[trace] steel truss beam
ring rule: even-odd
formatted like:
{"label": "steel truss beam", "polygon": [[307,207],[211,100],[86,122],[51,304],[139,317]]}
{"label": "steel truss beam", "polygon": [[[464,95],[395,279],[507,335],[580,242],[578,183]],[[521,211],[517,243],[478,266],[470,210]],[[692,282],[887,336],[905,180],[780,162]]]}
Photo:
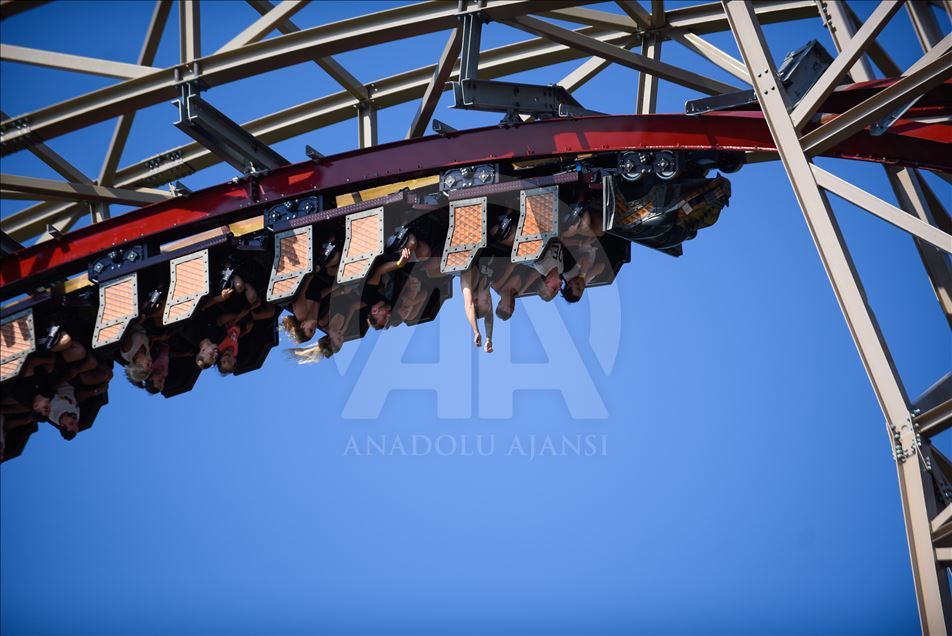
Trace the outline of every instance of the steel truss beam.
{"label": "steel truss beam", "polygon": [[738,88],[651,58],[607,44],[598,40],[535,18],[521,16],[502,21],[528,32],[623,65],[707,94],[719,94],[737,91]]}
{"label": "steel truss beam", "polygon": [[131,79],[144,77],[162,70],[153,67],[106,60],[5,44],[0,44],[0,60],[100,76],[124,79]]}
{"label": "steel truss beam", "polygon": [[[45,144],[41,143],[37,143],[29,148],[30,152],[59,174],[69,181],[84,183],[91,182],[91,179],[80,170]],[[0,111],[0,117],[7,118],[6,114]]]}
{"label": "steel truss beam", "polygon": [[[952,70],[952,54],[935,55],[930,61],[880,92],[838,116],[833,120],[806,134],[801,141],[807,154],[818,154],[858,132],[878,119],[883,117],[948,79]],[[939,51],[938,47],[932,51]]]}
{"label": "steel truss beam", "polygon": [[81,208],[74,202],[64,203],[47,200],[24,209],[3,219],[3,228],[10,236],[19,241],[25,241],[43,233],[48,225],[55,225],[78,214],[81,219]]}
{"label": "steel truss beam", "polygon": [[[117,167],[130,132],[135,115],[134,111],[120,115],[116,123],[111,140],[101,167],[98,182],[102,185],[108,186],[113,184]],[[149,65],[153,63],[164,28],[171,10],[171,2],[167,0],[157,0],[138,59],[139,65]]]}
{"label": "steel truss beam", "polygon": [[930,524],[933,534],[936,533],[952,519],[952,503],[944,508],[942,512],[934,518]]}
{"label": "steel truss beam", "polygon": [[[369,94],[365,86],[331,56],[313,58],[314,62],[324,70],[334,80],[359,100],[365,100],[369,98]],[[248,4],[261,14],[265,15],[274,8],[269,0],[247,0]],[[287,17],[276,25],[277,30],[285,35],[302,30]]]}
{"label": "steel truss beam", "polygon": [[[343,91],[243,124],[243,128],[264,142],[270,144],[351,118],[359,102],[349,92]],[[216,164],[222,160],[200,144],[194,143],[174,148],[160,154],[119,170],[114,184],[121,187],[140,187],[164,183]],[[533,68],[580,58],[582,54],[567,47],[538,38],[481,52],[479,70],[482,77],[491,79]],[[430,66],[374,81],[375,101],[379,108],[407,102],[422,95],[436,67]],[[26,240],[60,218],[69,219],[76,211],[71,204],[41,203],[20,211],[5,219],[4,224],[18,240]],[[588,62],[559,82],[571,92],[594,74],[592,67],[609,64],[599,58],[597,64]],[[617,31],[607,33],[588,28],[580,30],[606,41],[631,45],[641,38]]]}
{"label": "steel truss beam", "polygon": [[441,95],[459,57],[462,43],[462,29],[455,29],[451,33],[446,43],[429,83],[427,85],[419,106],[408,131],[406,135],[407,139],[422,136],[425,132]]}
{"label": "steel truss beam", "polygon": [[[660,78],[641,69],[638,82],[635,113],[640,114],[647,114],[656,112],[658,88]],[[642,56],[648,60],[660,61],[662,43],[661,38],[654,34],[648,34],[643,37],[642,44]]]}
{"label": "steel truss beam", "polygon": [[180,62],[194,73],[195,69],[192,63],[201,56],[200,17],[199,0],[179,0],[179,22],[180,44]]}
{"label": "steel truss beam", "polygon": [[[201,58],[199,66],[203,84],[211,87],[324,56],[456,27],[457,5],[443,2],[426,2],[397,8],[292,33]],[[65,101],[4,123],[0,154],[6,155],[27,145],[36,139],[47,140],[105,120],[133,109],[142,108],[177,97],[182,70],[180,66],[159,71]],[[180,13],[182,37],[182,62],[193,75],[197,69],[193,62],[200,52],[197,1],[183,0]],[[486,0],[485,7],[500,19],[507,19],[532,11],[535,4],[530,0]],[[551,0],[547,5],[556,8],[582,3],[586,0]]]}
{"label": "steel truss beam", "polygon": [[749,3],[742,0],[722,0],[734,34],[751,76],[763,111],[780,156],[879,402],[886,418],[890,443],[895,445],[900,487],[920,616],[924,632],[932,634],[948,633],[952,625],[949,603],[948,579],[938,568],[929,525],[930,514],[936,507],[931,484],[927,486],[923,468],[918,457],[918,442],[910,414],[909,401],[859,279],[826,196],[820,188],[789,112],[789,103],[784,88],[776,81],[776,69],[757,19]]}
{"label": "steel truss beam", "polygon": [[377,145],[378,133],[378,129],[377,106],[371,101],[361,102],[357,107],[358,117],[358,148],[367,148]]}
{"label": "steel truss beam", "polygon": [[665,23],[665,17],[664,0],[652,0],[651,27],[654,28],[661,28]]}
{"label": "steel truss beam", "polygon": [[273,169],[289,163],[287,160],[204,100],[187,84],[182,86],[183,92],[179,101],[180,117],[175,126],[197,141],[243,174],[268,169]]}
{"label": "steel truss beam", "polygon": [[[347,91],[341,91],[243,124],[244,128],[266,143],[272,144],[353,117],[355,108],[360,102]],[[481,52],[479,60],[479,76],[485,79],[493,79],[530,69],[580,58],[583,54],[568,47],[537,38]],[[184,169],[190,173],[219,162],[209,152],[196,143],[171,149],[158,155],[119,170],[116,185],[130,186],[154,183],[156,169],[153,165],[163,164],[163,157],[178,157],[174,162],[174,167]],[[438,66],[432,65],[397,75],[374,80],[374,102],[380,109],[422,98]],[[625,44],[637,37],[621,31],[605,32],[589,28],[580,30],[607,42]],[[581,79],[570,74],[562,81],[570,83]],[[448,76],[451,80],[458,77],[458,71],[455,67]],[[568,91],[574,89],[560,82]]]}
{"label": "steel truss beam", "polygon": [[142,206],[168,199],[171,194],[157,190],[132,190],[113,188],[87,183],[65,183],[53,180],[2,174],[0,178],[0,187],[8,191],[34,195],[38,198],[60,198],[73,200],[124,204]]}
{"label": "steel truss beam", "polygon": [[816,166],[812,164],[813,175],[818,185],[868,211],[897,227],[906,231],[915,236],[948,253],[952,252],[952,236],[935,227],[929,223],[923,221],[884,201]]}
{"label": "steel truss beam", "polygon": [[858,61],[881,30],[902,5],[902,1],[890,0],[883,0],[857,33],[850,38],[839,54],[819,79],[800,100],[793,112],[792,117],[797,129],[801,130],[849,71],[852,66]]}
{"label": "steel truss beam", "polygon": [[[686,30],[699,35],[728,30],[728,23],[720,4],[715,2],[680,7],[665,11],[665,25],[656,29],[652,27],[650,14],[635,0],[617,0],[616,4],[628,15],[622,16],[604,11],[576,7],[561,9],[551,9],[533,12],[539,15],[565,21],[611,29],[622,29],[637,35],[649,30],[661,31],[666,35],[671,31]],[[813,0],[755,0],[754,5],[762,24],[808,18],[817,16],[817,7]]]}
{"label": "steel truss beam", "polygon": [[[850,15],[848,5],[840,0],[816,0],[822,19],[829,30],[835,46],[838,51],[842,51],[847,48],[857,26],[858,21],[854,21]],[[849,72],[854,82],[866,81],[874,78],[871,66],[866,56],[861,56],[855,62]],[[897,67],[894,73],[888,73],[880,63],[880,69],[889,77],[899,76],[899,71]],[[874,48],[874,44],[870,44],[870,57]]]}
{"label": "steel truss beam", "polygon": [[915,421],[922,435],[928,437],[934,436],[949,429],[952,425],[952,399],[949,399],[927,411],[916,416]]}
{"label": "steel truss beam", "polygon": [[[873,42],[870,46],[868,52],[868,57],[879,69],[885,77],[896,77],[901,74],[901,70],[893,61],[881,46],[877,42]],[[840,2],[835,3],[842,6],[846,19],[845,26],[847,32],[852,33],[859,28],[862,22],[856,15],[852,8],[846,2]]]}
{"label": "steel truss beam", "polygon": [[931,410],[937,406],[952,399],[952,371],[950,371],[926,390],[914,401],[913,406],[914,410],[920,414],[926,411]]}
{"label": "steel truss beam", "polygon": [[674,40],[749,85],[751,83],[749,75],[743,63],[695,34],[687,31],[673,30],[667,33]]}
{"label": "steel truss beam", "polygon": [[[952,229],[952,223],[938,201],[916,170],[904,169],[886,169],[887,177],[900,205],[906,212],[943,229],[949,234]],[[952,328],[952,269],[947,258],[928,245],[917,239],[915,244],[927,273],[940,307],[948,323]],[[848,4],[835,3],[835,8],[827,25],[831,30],[838,48],[842,40],[855,35],[856,18]],[[880,49],[877,55],[873,55],[879,68],[895,77],[903,74],[888,55]],[[856,64],[852,70],[854,77],[860,81],[869,81],[875,79],[868,64]],[[921,67],[924,62],[934,58],[926,56],[917,61],[905,74]],[[875,46],[869,46],[871,55],[877,50]],[[923,51],[929,53],[929,49],[923,47]],[[937,173],[940,177],[944,177],[943,173]]]}
{"label": "steel truss beam", "polygon": [[937,21],[927,3],[921,2],[909,1],[906,5],[913,27],[923,49],[928,50],[932,48],[938,43],[941,38],[941,31]]}
{"label": "steel truss beam", "polygon": [[[609,66],[611,62],[600,57],[594,56],[576,68],[557,83],[560,86],[566,89],[569,93],[573,92],[592,79],[596,75]],[[631,36],[622,40],[618,45],[623,48],[630,48],[639,42],[641,38],[638,36]]]}
{"label": "steel truss beam", "polygon": [[645,9],[643,9],[637,0],[616,0],[616,4],[627,14],[639,29],[644,30],[649,29],[651,20],[650,15]]}
{"label": "steel truss beam", "polygon": [[283,0],[280,4],[270,10],[215,52],[218,53],[233,50],[258,41],[264,38],[280,24],[285,23],[296,13],[306,6],[307,2],[303,0]]}
{"label": "steel truss beam", "polygon": [[[948,218],[940,208],[940,202],[930,202],[927,192],[932,193],[916,171],[906,168],[887,168],[886,172],[893,190],[902,208],[911,216],[931,225],[940,225],[940,219],[947,222]],[[918,239],[916,245],[929,277],[938,301],[951,327],[952,325],[952,268],[950,268],[948,258],[929,245],[925,245]]]}
{"label": "steel truss beam", "polygon": [[[357,104],[366,97],[366,88],[329,57],[313,59],[349,91],[331,95],[247,123],[243,127],[266,143],[271,144],[351,117]],[[111,184],[101,178],[101,183],[129,188],[157,185],[218,163],[219,159],[199,143],[179,147],[120,170]],[[539,38],[480,52],[479,72],[483,78],[492,79],[529,69],[579,58],[582,54],[568,47]],[[431,66],[375,81],[375,105],[380,108],[420,98],[437,67]],[[719,4],[707,4],[674,9],[666,13],[667,27],[671,33],[683,33],[687,27],[698,33],[711,33],[728,29],[728,25]],[[5,220],[16,226],[21,241],[61,218],[69,221],[77,212],[72,204],[42,203],[22,210]],[[817,13],[812,0],[784,0],[779,2],[755,2],[756,10],[762,22],[801,19]],[[600,58],[592,58],[558,83],[571,92],[610,63]],[[586,27],[577,32],[627,48],[641,42],[641,35],[630,35],[624,31],[607,31]],[[247,0],[249,4],[262,14],[273,8],[268,0]],[[277,27],[283,33],[293,33],[300,30],[288,19]],[[609,16],[617,23],[619,15],[595,12]],[[167,0],[160,0],[162,5],[168,5]]]}

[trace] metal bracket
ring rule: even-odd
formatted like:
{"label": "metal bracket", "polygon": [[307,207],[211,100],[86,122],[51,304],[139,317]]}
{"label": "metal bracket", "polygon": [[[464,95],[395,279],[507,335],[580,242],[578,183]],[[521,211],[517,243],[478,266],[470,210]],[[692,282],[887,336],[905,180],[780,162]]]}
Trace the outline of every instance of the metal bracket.
{"label": "metal bracket", "polygon": [[322,154],[309,145],[305,145],[305,153],[308,158],[315,163],[319,163],[326,157]]}
{"label": "metal bracket", "polygon": [[195,82],[185,82],[180,85],[181,97],[173,103],[179,108],[179,120],[175,122],[175,126],[222,159],[244,174],[273,169],[289,164],[290,162],[205,101],[199,95],[200,85]]}
{"label": "metal bracket", "polygon": [[286,222],[300,217],[323,212],[323,198],[320,196],[311,196],[298,199],[292,199],[272,207],[267,210],[264,215],[264,224],[266,228],[273,231],[274,227],[279,223]]}
{"label": "metal bracket", "polygon": [[23,249],[23,245],[9,236],[7,233],[0,230],[0,255],[5,256],[16,252]]}
{"label": "metal bracket", "polygon": [[[27,116],[21,116],[0,127],[0,147],[5,152],[14,152],[42,141],[31,129],[31,119]],[[16,138],[13,142],[7,140],[7,133],[26,131],[26,134]]]}
{"label": "metal bracket", "polygon": [[193,191],[179,181],[174,182],[169,184],[169,189],[173,196],[177,197],[180,196],[186,196],[191,195]]}
{"label": "metal bracket", "polygon": [[[833,60],[823,46],[814,39],[801,48],[788,53],[777,72],[777,79],[785,88],[793,108],[816,82]],[[758,100],[755,90],[750,89],[731,93],[687,101],[685,105],[685,114],[694,115],[716,111],[740,109],[747,106],[758,106]]]}
{"label": "metal bracket", "polygon": [[506,113],[502,125],[521,123],[520,115],[524,114],[542,118],[567,117],[601,114],[584,108],[563,87],[556,85],[547,86],[482,80],[477,79],[482,23],[487,20],[481,11],[460,15],[462,34],[459,82],[451,82],[454,96],[454,108]]}
{"label": "metal bracket", "polygon": [[185,160],[182,151],[178,150],[154,156],[145,162],[149,171],[143,178],[140,184],[145,187],[154,187],[164,185],[177,179],[186,177],[197,172]]}
{"label": "metal bracket", "polygon": [[879,120],[875,122],[870,126],[869,133],[872,136],[879,136],[883,134],[914,105],[921,99],[921,95]]}
{"label": "metal bracket", "polygon": [[893,457],[899,463],[903,463],[910,458],[916,455],[922,444],[921,437],[914,427],[912,415],[910,413],[905,423],[898,427],[888,424],[893,435]]}
{"label": "metal bracket", "polygon": [[461,189],[498,183],[499,179],[498,165],[484,164],[475,166],[467,166],[446,171],[441,176],[439,188],[441,192],[446,193]]}
{"label": "metal bracket", "polygon": [[925,467],[930,473],[940,500],[946,505],[952,504],[952,483],[950,483],[945,474],[941,469],[934,470],[936,462],[933,460],[932,445],[928,442],[921,450]]}
{"label": "metal bracket", "polygon": [[141,244],[114,249],[89,264],[88,269],[88,279],[94,283],[99,283],[105,280],[114,278],[148,257],[148,251],[145,245]]}
{"label": "metal bracket", "polygon": [[457,129],[433,117],[431,126],[433,131],[440,136],[444,137],[453,132],[457,132]]}
{"label": "metal bracket", "polygon": [[553,85],[549,86],[473,79],[464,79],[458,82],[451,82],[454,95],[454,108],[506,113],[503,123],[518,123],[518,115],[528,115],[542,119],[561,117],[574,117],[605,114],[584,108],[564,87]]}

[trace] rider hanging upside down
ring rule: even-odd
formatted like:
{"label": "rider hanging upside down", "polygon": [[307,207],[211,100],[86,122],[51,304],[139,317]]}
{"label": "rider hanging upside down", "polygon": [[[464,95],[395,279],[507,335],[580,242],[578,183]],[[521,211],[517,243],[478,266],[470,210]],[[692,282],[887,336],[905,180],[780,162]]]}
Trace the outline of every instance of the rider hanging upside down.
{"label": "rider hanging upside down", "polygon": [[400,228],[387,240],[387,252],[390,259],[376,265],[364,281],[361,293],[361,300],[365,308],[367,324],[375,330],[388,328],[393,304],[392,294],[387,294],[384,276],[402,268],[415,258],[428,259],[431,254],[431,247],[404,228]]}
{"label": "rider hanging upside down", "polygon": [[336,288],[322,300],[318,314],[317,327],[326,333],[315,344],[305,347],[291,348],[288,353],[300,364],[310,364],[332,356],[341,349],[349,328],[360,311],[362,304],[360,299],[353,290],[345,288]]}
{"label": "rider hanging upside down", "polygon": [[226,327],[224,337],[216,347],[218,352],[217,359],[217,367],[221,375],[225,376],[233,373],[237,364],[237,360],[239,349],[239,339],[249,333],[253,327],[253,321],[250,316],[246,316],[236,323],[232,323]]}
{"label": "rider hanging upside down", "polygon": [[493,303],[490,291],[490,278],[481,271],[475,259],[473,264],[460,275],[460,285],[462,293],[465,314],[474,335],[473,342],[476,347],[480,347],[482,343],[482,338],[478,325],[478,319],[483,318],[486,334],[484,349],[486,353],[493,353]]}
{"label": "rider hanging upside down", "polygon": [[602,273],[607,265],[604,258],[598,259],[601,246],[597,239],[591,238],[586,239],[580,237],[578,241],[567,240],[564,244],[566,251],[565,255],[566,267],[561,276],[563,283],[561,291],[563,298],[569,303],[575,303],[580,300],[587,286],[588,282]]}

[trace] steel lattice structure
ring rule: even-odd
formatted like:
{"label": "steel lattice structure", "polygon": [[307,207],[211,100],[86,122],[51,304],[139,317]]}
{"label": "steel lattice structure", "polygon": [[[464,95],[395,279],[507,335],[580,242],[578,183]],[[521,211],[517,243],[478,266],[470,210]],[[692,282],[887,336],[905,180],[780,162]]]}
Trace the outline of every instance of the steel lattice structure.
{"label": "steel lattice structure", "polygon": [[[247,0],[262,16],[214,53],[201,51],[199,0],[157,0],[136,65],[1,44],[0,59],[119,79],[108,87],[2,121],[2,154],[28,150],[61,175],[66,182],[4,174],[0,179],[1,197],[41,201],[3,219],[2,298],[36,288],[44,277],[73,275],[106,245],[121,245],[143,236],[174,238],[254,215],[242,198],[257,204],[289,195],[337,185],[371,183],[391,175],[387,166],[421,156],[419,163],[392,177],[410,178],[448,166],[474,164],[493,156],[516,156],[529,147],[538,156],[585,152],[595,146],[555,143],[560,131],[585,131],[600,149],[671,146],[744,150],[749,161],[781,160],[887,421],[887,433],[895,458],[923,633],[952,633],[952,605],[948,569],[952,564],[952,462],[933,446],[931,438],[952,426],[952,380],[948,374],[916,401],[906,393],[830,207],[827,193],[834,193],[911,234],[941,308],[952,326],[952,218],[919,171],[928,168],[950,183],[948,104],[939,99],[937,114],[914,110],[918,100],[938,87],[947,89],[952,75],[952,35],[941,31],[936,11],[952,12],[950,0],[882,0],[862,23],[848,3],[824,0],[730,0],[671,8],[652,0],[650,12],[636,0],[617,0],[621,13],[587,8],[584,0],[490,0],[419,3],[304,29],[291,19],[307,2]],[[478,75],[485,81],[584,57],[578,68],[556,82],[569,95],[612,63],[640,71],[635,114],[628,117],[557,119],[505,130],[483,129],[453,133],[454,161],[436,159],[450,141],[444,136],[423,138],[446,84]],[[232,127],[226,120],[200,140],[120,168],[119,161],[137,110],[179,97],[186,104],[197,91],[312,60],[342,86],[338,92]],[[813,34],[829,31],[838,53],[806,93],[793,100],[781,82],[761,25],[807,19]],[[367,82],[358,81],[333,55],[434,32],[447,32],[445,48],[436,64]],[[358,151],[340,155],[319,171],[310,163],[293,165],[253,143],[270,144],[352,118],[357,113]],[[743,85],[753,88],[756,112],[643,118],[654,113],[660,78],[706,95],[724,95]],[[44,144],[48,140],[113,118],[117,121],[98,176],[92,179]],[[900,205],[895,207],[811,163],[819,154],[879,161]],[[252,157],[251,173],[263,166],[260,179],[210,188],[180,203],[183,191],[154,189],[235,156]],[[910,20],[924,55],[909,68],[901,70],[875,38],[902,11]],[[377,110],[405,102],[419,103],[402,143],[377,147]],[[675,41],[733,76],[736,87],[663,61],[663,42]],[[532,38],[481,52],[478,33],[464,26],[487,19],[520,29]],[[180,32],[180,64],[164,69],[152,67],[162,32],[176,5]],[[741,60],[709,43],[703,36],[725,30],[734,34]],[[0,16],[6,18],[43,2],[1,0]],[[125,215],[109,217],[110,203],[147,206]],[[90,213],[94,224],[70,233],[71,228]],[[552,19],[578,24],[575,30],[553,24]],[[837,88],[851,78],[854,91]],[[29,249],[18,243],[38,239]],[[836,113],[818,120],[817,112]]]}

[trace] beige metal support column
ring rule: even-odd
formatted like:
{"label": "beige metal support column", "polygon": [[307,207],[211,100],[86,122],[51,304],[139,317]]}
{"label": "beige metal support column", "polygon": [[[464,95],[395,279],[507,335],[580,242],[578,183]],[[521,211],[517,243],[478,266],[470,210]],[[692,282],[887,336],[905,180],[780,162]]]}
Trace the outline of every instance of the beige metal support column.
{"label": "beige metal support column", "polygon": [[[915,243],[941,309],[945,315],[948,323],[952,327],[952,271],[946,258],[934,248],[914,237]],[[921,200],[921,189],[917,192],[914,185],[922,180],[915,169],[906,169],[896,170],[884,168],[891,187],[895,194],[900,207],[910,214],[935,225],[938,215],[931,213],[928,200],[918,207],[914,203]],[[844,6],[830,7],[830,21],[828,25],[838,51],[850,46],[850,39],[857,34],[848,5]],[[856,81],[869,81],[875,78],[868,63],[853,65],[851,73]],[[929,52],[932,47],[920,36],[923,52]],[[918,29],[915,18],[918,13],[916,8],[910,12],[914,28]],[[888,55],[884,61],[887,66],[895,66]],[[794,112],[795,119],[800,109],[799,105]],[[821,4],[835,5],[835,2],[825,2]],[[796,120],[802,124],[806,120]]]}
{"label": "beige metal support column", "polygon": [[377,108],[370,100],[357,105],[358,117],[358,147],[365,148],[377,145]]}
{"label": "beige metal support column", "polygon": [[[890,183],[902,210],[932,225],[937,225],[937,219],[925,194],[921,177],[915,170],[908,168],[885,168]],[[948,258],[933,246],[926,244],[920,239],[916,237],[915,244],[929,276],[934,292],[951,328],[952,326],[952,271],[948,264]]]}
{"label": "beige metal support column", "polygon": [[200,25],[199,0],[179,0],[180,38],[180,63],[189,64],[201,56]]}
{"label": "beige metal support column", "polygon": [[249,44],[259,41],[265,37],[279,25],[284,23],[300,10],[305,7],[307,3],[299,0],[283,0],[280,4],[271,9],[216,51],[218,53],[237,49]]}
{"label": "beige metal support column", "polygon": [[[636,114],[650,114],[656,111],[657,98],[659,78],[643,69],[639,75],[636,109]],[[642,46],[642,56],[654,60],[660,60],[662,40],[654,34],[646,34],[643,39]]]}
{"label": "beige metal support column", "polygon": [[817,184],[789,113],[790,107],[784,88],[777,80],[776,68],[749,0],[722,0],[731,27],[750,74],[770,131],[782,161],[881,407],[886,417],[889,437],[897,456],[897,467],[918,605],[923,631],[929,634],[947,634],[952,624],[946,622],[948,586],[944,571],[941,576],[932,542],[929,514],[932,493],[925,490],[923,472],[918,453],[918,439],[911,420],[909,402],[853,264],[826,196]]}
{"label": "beige metal support column", "polygon": [[[116,170],[131,129],[135,115],[134,111],[121,115],[117,120],[112,137],[101,168],[98,181],[100,185],[110,186],[114,184]],[[138,60],[139,65],[150,66],[154,61],[162,34],[171,10],[171,0],[157,0],[142,48]]]}
{"label": "beige metal support column", "polygon": [[[816,0],[821,15],[830,31],[836,50],[841,51],[847,48],[853,35],[853,31],[850,19],[847,13],[847,9],[840,0]],[[854,82],[868,81],[874,78],[871,66],[866,56],[862,56],[851,68],[849,72]]]}
{"label": "beige metal support column", "polygon": [[[597,56],[593,56],[570,72],[557,83],[571,93],[579,88],[592,79],[611,64],[611,61],[601,58]],[[620,46],[627,49],[635,45],[641,40],[640,36],[632,36],[621,41]]]}
{"label": "beige metal support column", "polygon": [[462,29],[457,28],[452,31],[444,47],[439,61],[427,86],[416,113],[406,135],[406,140],[424,135],[434,111],[460,53],[462,42]]}
{"label": "beige metal support column", "polygon": [[941,32],[938,23],[927,2],[923,2],[914,0],[909,0],[906,4],[906,8],[908,12],[915,32],[919,40],[923,50],[928,50],[935,46],[941,39]]}
{"label": "beige metal support column", "polygon": [[[328,56],[325,57],[315,57],[314,62],[324,70],[328,75],[359,100],[366,100],[369,96],[366,87],[332,57]],[[287,17],[282,21],[275,26],[281,34],[297,33],[301,29],[292,21]],[[246,0],[253,8],[263,15],[267,14],[274,7],[269,0]]]}

